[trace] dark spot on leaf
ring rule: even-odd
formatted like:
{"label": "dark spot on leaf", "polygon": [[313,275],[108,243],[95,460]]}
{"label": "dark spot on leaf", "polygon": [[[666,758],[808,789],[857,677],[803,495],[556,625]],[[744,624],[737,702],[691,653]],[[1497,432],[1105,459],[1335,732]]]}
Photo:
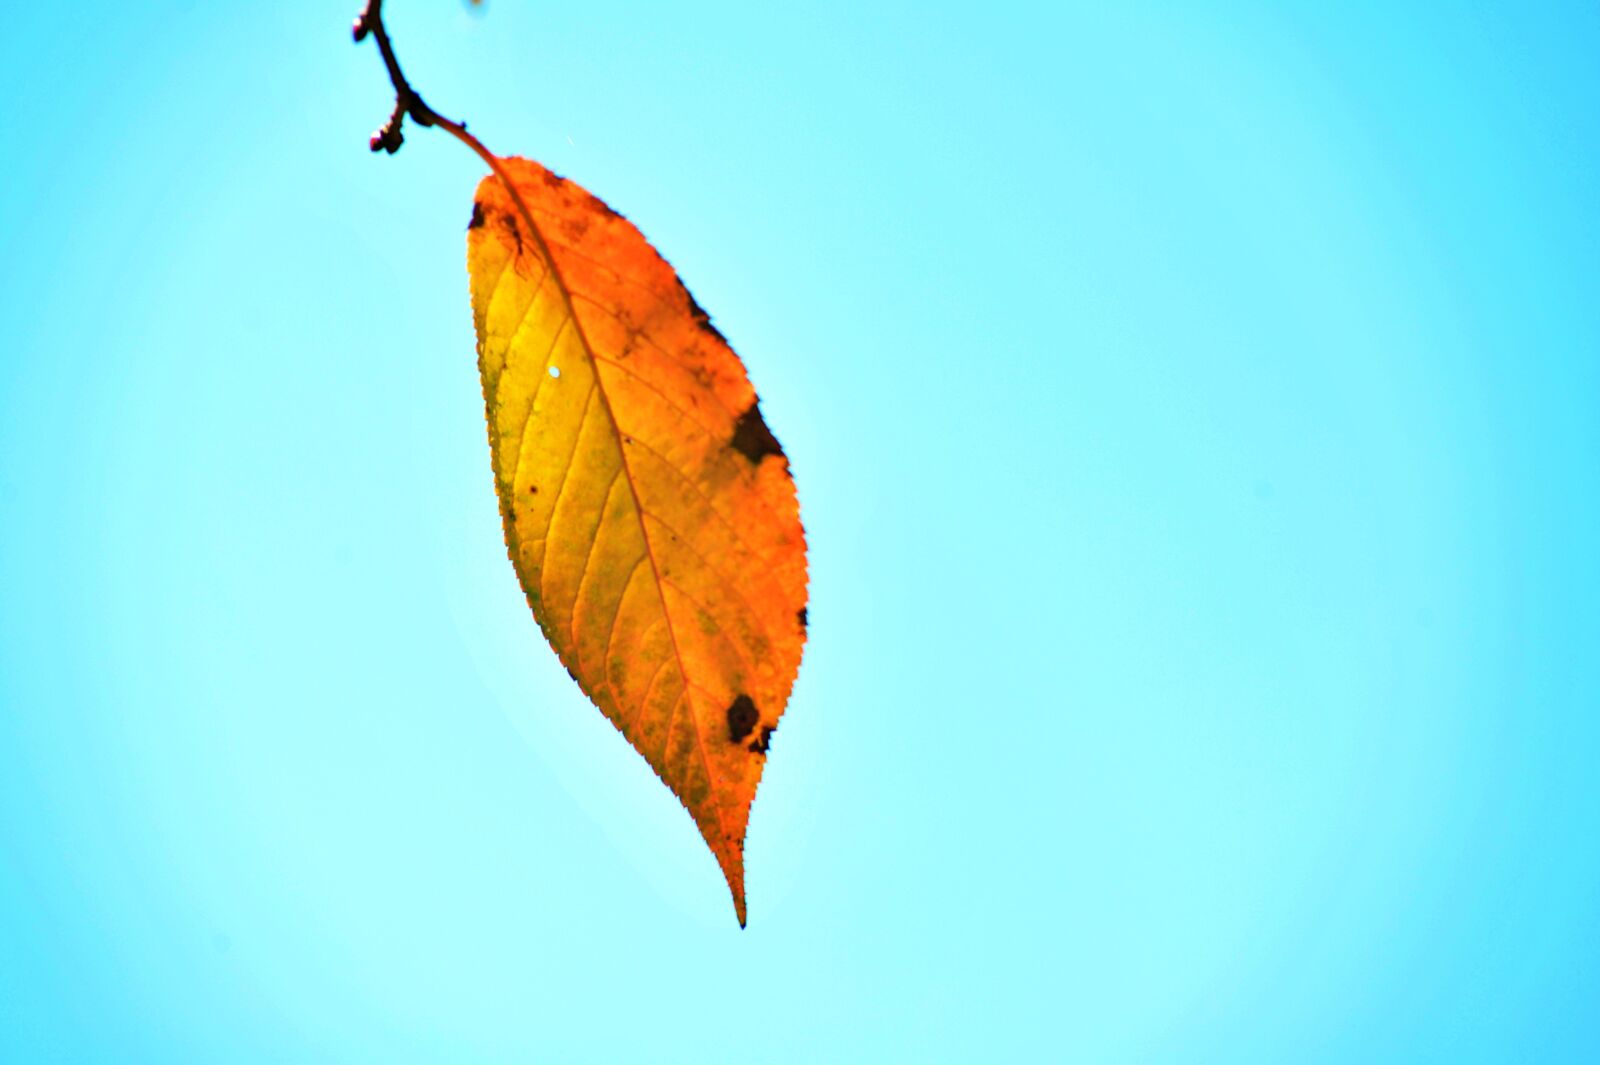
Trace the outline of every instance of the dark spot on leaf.
{"label": "dark spot on leaf", "polygon": [[545,182],[552,187],[558,187],[564,184],[564,179],[559,175],[552,171],[546,170],[543,175]]}
{"label": "dark spot on leaf", "polygon": [[758,738],[750,743],[748,748],[749,752],[766,755],[770,746],[770,739],[775,728],[771,726],[764,726],[761,730]]}
{"label": "dark spot on leaf", "polygon": [[588,206],[592,209],[603,214],[608,217],[619,219],[623,217],[621,214],[613,209],[602,200],[592,194],[588,194]]}
{"label": "dark spot on leaf", "polygon": [[760,719],[759,711],[751,698],[745,694],[739,694],[729,706],[726,713],[731,742],[738,743],[751,733]]}
{"label": "dark spot on leaf", "polygon": [[711,322],[710,315],[701,307],[679,277],[677,283],[680,290],[690,306],[691,313],[698,326],[724,344],[728,343],[726,338]]}
{"label": "dark spot on leaf", "polygon": [[538,490],[537,486],[530,485],[529,490],[529,494],[537,494]]}
{"label": "dark spot on leaf", "polygon": [[757,401],[753,401],[739,418],[730,444],[751,462],[758,465],[765,456],[770,454],[785,455],[781,447],[765,422],[759,410]]}
{"label": "dark spot on leaf", "polygon": [[483,226],[485,221],[482,204],[475,202],[473,206],[472,216],[469,222],[468,230],[479,228]]}
{"label": "dark spot on leaf", "polygon": [[580,681],[577,675],[570,667],[566,667],[566,671],[571,679],[576,683]]}

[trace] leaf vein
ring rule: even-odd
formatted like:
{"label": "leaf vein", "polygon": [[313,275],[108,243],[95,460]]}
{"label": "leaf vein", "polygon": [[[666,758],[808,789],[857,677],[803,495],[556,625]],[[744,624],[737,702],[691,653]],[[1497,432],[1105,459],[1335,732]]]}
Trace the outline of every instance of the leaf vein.
{"label": "leaf vein", "polygon": [[[672,472],[697,495],[705,503],[708,510],[720,521],[742,548],[762,565],[769,565],[765,556],[746,541],[737,528],[715,505],[713,500],[686,474],[664,455],[640,439],[634,437],[634,445],[650,453],[655,459]],[[763,509],[777,520],[779,515],[763,502]],[[641,513],[656,517],[640,500]]]}
{"label": "leaf vein", "polygon": [[[552,538],[557,512],[566,487],[570,480],[570,476],[578,448],[580,444],[584,427],[587,423],[594,390],[592,388],[586,396],[584,408],[575,432],[572,449],[564,466],[561,480],[551,510],[551,516],[546,528],[545,541],[547,554],[549,540]],[[545,587],[545,576],[548,568],[543,565],[544,552],[542,553],[540,563],[540,600],[547,602]]]}
{"label": "leaf vein", "polygon": [[661,525],[681,543],[715,575],[726,589],[738,600],[770,646],[774,643],[772,635],[762,615],[758,613],[739,587],[717,566],[703,554],[681,533],[654,513],[647,511],[645,516]]}
{"label": "leaf vein", "polygon": [[[577,632],[577,614],[579,605],[583,599],[583,594],[595,550],[599,540],[600,530],[604,527],[610,498],[621,474],[620,465],[608,482],[606,492],[599,509],[599,513],[586,550],[579,580],[574,592],[572,615],[569,621],[569,635],[576,650],[579,646]],[[579,657],[581,662],[581,651]]]}
{"label": "leaf vein", "polygon": [[[623,695],[613,676],[611,666],[611,652],[618,624],[635,578],[645,560],[642,552],[630,571],[609,625],[605,648],[602,655],[601,667],[605,684],[610,689],[614,701],[621,712]],[[644,635],[648,635],[660,621],[653,623],[646,631]]]}
{"label": "leaf vein", "polygon": [[668,578],[663,578],[662,582],[664,586],[672,589],[700,610],[711,622],[712,626],[725,644],[734,651],[752,674],[756,672],[753,661],[746,652],[723,627],[719,619],[701,602],[680,585]]}

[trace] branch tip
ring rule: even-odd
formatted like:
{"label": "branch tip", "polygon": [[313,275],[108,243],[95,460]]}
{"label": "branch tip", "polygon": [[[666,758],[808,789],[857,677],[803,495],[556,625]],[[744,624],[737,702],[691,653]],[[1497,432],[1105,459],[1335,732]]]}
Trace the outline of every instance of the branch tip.
{"label": "branch tip", "polygon": [[383,23],[381,11],[382,0],[368,0],[352,25],[352,37],[359,44],[369,35],[374,38],[395,92],[395,103],[393,111],[387,122],[369,138],[369,148],[375,153],[381,151],[394,155],[404,142],[402,127],[407,116],[420,127],[439,127],[470,148],[510,187],[509,181],[499,166],[499,160],[478,138],[467,132],[466,122],[457,123],[440,115],[428,106],[405,78],[396,57],[391,39]]}
{"label": "branch tip", "polygon": [[395,107],[387,123],[369,138],[369,147],[373,152],[384,151],[392,155],[398,151],[404,141],[402,127],[407,116],[419,126],[428,127],[438,125],[454,133],[465,130],[465,123],[453,123],[434,112],[410,85],[400,68],[391,40],[382,19],[381,0],[367,0],[366,6],[353,22],[352,39],[358,44],[370,35],[375,39],[395,92]]}

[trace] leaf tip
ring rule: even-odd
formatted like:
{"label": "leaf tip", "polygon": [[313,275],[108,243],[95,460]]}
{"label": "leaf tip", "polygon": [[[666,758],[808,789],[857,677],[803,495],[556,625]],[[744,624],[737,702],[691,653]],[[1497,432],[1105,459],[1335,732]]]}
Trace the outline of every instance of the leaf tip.
{"label": "leaf tip", "polygon": [[737,920],[741,929],[746,928],[747,918],[747,910],[742,849],[742,845],[735,850],[724,852],[713,848],[731,894]]}

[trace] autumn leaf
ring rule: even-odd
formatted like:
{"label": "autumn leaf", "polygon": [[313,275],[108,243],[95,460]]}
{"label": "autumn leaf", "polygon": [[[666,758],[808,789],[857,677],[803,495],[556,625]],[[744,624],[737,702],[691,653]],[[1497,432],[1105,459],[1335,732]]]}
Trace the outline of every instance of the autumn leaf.
{"label": "autumn leaf", "polygon": [[355,42],[373,38],[395,91],[394,111],[368,141],[372,152],[397,153],[406,123],[441,129],[475,152],[492,170],[478,189],[469,230],[468,263],[493,466],[508,550],[537,621],[572,677],[683,801],[725,874],[741,927],[746,921],[743,849],[749,813],[772,737],[792,689],[806,636],[806,547],[787,459],[763,418],[742,364],[672,270],[633,226],[590,194],[530,161],[497,156],[465,127],[430,108],[401,72],[379,0],[366,0],[351,30]]}
{"label": "autumn leaf", "polygon": [[510,558],[543,633],[579,685],[683,802],[723,870],[742,926],[746,918],[743,853],[749,811],[775,730],[797,674],[806,635],[806,556],[795,488],[784,452],[764,421],[743,365],[670,267],[632,224],[580,187],[529,161],[504,157],[477,190],[468,236],[468,266],[495,481]]}

